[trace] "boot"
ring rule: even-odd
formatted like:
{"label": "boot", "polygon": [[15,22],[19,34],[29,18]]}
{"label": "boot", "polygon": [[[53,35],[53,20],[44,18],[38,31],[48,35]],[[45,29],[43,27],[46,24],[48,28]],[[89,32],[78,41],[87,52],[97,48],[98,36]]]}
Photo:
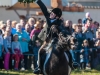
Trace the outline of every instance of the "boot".
{"label": "boot", "polygon": [[69,65],[71,68],[72,70],[73,68],[72,63],[73,63],[72,59],[72,55],[71,55],[70,51],[65,51],[69,58]]}
{"label": "boot", "polygon": [[40,66],[41,68],[40,61],[40,50],[38,53],[38,67],[34,69],[33,73],[36,74],[40,74],[41,71]]}
{"label": "boot", "polygon": [[36,74],[42,74],[41,67],[40,62],[41,64],[40,59],[40,54],[41,50],[45,47],[46,43],[45,41],[39,50],[38,53],[38,67],[34,69],[33,73]]}

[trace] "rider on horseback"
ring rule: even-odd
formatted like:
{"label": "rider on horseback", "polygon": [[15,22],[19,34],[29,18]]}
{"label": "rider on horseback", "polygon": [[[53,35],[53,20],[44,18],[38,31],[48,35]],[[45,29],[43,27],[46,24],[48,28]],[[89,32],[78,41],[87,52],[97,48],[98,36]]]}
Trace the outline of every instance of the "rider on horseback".
{"label": "rider on horseback", "polygon": [[49,32],[52,25],[55,25],[60,26],[62,22],[62,20],[60,20],[61,15],[62,17],[62,13],[61,9],[57,8],[55,8],[50,12],[52,13],[48,13],[48,11],[46,7],[41,0],[36,0],[36,2],[40,7],[46,19],[47,23],[47,24],[44,29],[43,28],[39,35],[39,37],[43,42],[44,40],[44,42],[40,49],[39,48],[38,59],[38,69],[37,67],[34,71],[35,74],[39,74],[41,70],[40,69],[40,65],[41,67],[40,62],[40,52],[48,42],[47,40],[46,42],[47,35]]}
{"label": "rider on horseback", "polygon": [[[55,8],[51,11],[51,13],[48,13],[48,11],[45,5],[43,3],[41,0],[36,0],[36,2],[40,7],[46,19],[48,26],[46,26],[46,28],[42,29],[45,30],[45,31],[42,32],[42,33],[39,34],[45,34],[46,33],[46,37],[44,37],[43,35],[40,36],[42,40],[42,38],[45,38],[46,39],[47,35],[49,32],[52,25],[58,25],[59,26],[61,25],[62,21],[60,20],[60,18],[62,16],[62,12],[61,9],[58,8]],[[35,73],[37,74],[40,73],[40,52],[44,47],[46,45],[47,42],[46,40],[43,40],[44,42],[40,49],[39,49],[39,54],[38,54],[38,68],[37,68],[34,70],[34,73]],[[46,29],[46,30],[45,29]]]}

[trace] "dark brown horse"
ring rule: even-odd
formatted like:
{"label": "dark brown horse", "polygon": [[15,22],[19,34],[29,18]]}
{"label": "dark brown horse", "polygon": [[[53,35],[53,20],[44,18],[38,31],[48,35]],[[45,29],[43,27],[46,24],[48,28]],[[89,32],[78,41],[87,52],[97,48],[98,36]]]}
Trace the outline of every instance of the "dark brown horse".
{"label": "dark brown horse", "polygon": [[58,39],[51,40],[51,41],[46,48],[46,53],[47,51],[46,55],[46,59],[42,68],[43,68],[43,74],[46,75],[70,75],[71,68],[70,68],[69,64],[69,60],[68,56],[65,51],[67,51],[69,48],[68,43],[69,45],[68,40],[69,42],[68,38],[64,37],[60,34]]}

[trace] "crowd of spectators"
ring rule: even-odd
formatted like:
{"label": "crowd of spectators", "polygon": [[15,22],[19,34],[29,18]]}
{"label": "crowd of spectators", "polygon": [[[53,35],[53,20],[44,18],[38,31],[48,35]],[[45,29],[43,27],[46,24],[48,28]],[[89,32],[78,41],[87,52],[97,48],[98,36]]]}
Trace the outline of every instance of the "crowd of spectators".
{"label": "crowd of spectators", "polygon": [[[6,22],[2,21],[0,21],[0,68],[3,69],[3,68],[7,70],[11,69],[18,70],[24,67],[25,70],[30,69],[32,68],[32,64],[34,64],[34,68],[36,68],[37,67],[38,51],[40,47],[41,46],[43,41],[41,41],[38,37],[38,35],[41,31],[46,25],[46,21],[41,19],[42,18],[35,19],[37,18],[32,17],[27,20],[23,19],[20,19],[20,22],[8,20]],[[78,21],[75,25],[71,20],[67,20],[65,21],[61,18],[64,22],[62,25],[65,31],[63,32],[76,38],[77,38],[78,43],[77,48],[71,48],[70,51],[72,55],[73,63],[74,61],[74,67],[76,63],[80,68],[81,69],[86,69],[88,67],[92,69],[98,67],[96,66],[100,65],[100,29],[99,22],[93,20],[88,11],[85,16],[85,18],[79,19],[78,20]]]}

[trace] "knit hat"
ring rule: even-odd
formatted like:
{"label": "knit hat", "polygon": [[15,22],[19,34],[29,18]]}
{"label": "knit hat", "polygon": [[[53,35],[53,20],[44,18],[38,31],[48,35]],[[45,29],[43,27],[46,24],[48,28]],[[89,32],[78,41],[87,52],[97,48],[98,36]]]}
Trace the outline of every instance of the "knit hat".
{"label": "knit hat", "polygon": [[58,15],[59,19],[62,15],[62,12],[60,8],[55,8],[51,11],[55,14],[56,14],[57,17]]}
{"label": "knit hat", "polygon": [[90,13],[88,11],[85,15],[86,17],[90,17]]}

